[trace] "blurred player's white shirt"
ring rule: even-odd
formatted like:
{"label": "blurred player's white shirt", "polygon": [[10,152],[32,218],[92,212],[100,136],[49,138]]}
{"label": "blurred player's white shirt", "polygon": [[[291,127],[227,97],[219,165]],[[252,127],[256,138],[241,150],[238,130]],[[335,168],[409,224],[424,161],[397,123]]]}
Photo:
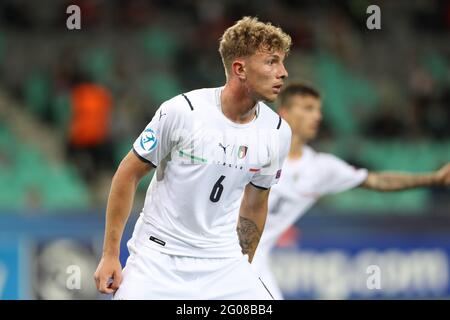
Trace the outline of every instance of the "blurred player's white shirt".
{"label": "blurred player's white shirt", "polygon": [[301,158],[294,160],[287,158],[283,167],[283,174],[278,184],[272,188],[269,197],[269,211],[263,235],[258,246],[258,251],[270,250],[276,243],[281,234],[286,230],[297,220],[302,217],[311,206],[323,195],[342,192],[353,188],[361,184],[367,177],[367,169],[356,169],[342,160],[331,154],[319,153],[314,151],[311,147],[304,145]]}
{"label": "blurred player's white shirt", "polygon": [[252,266],[260,274],[271,292],[276,296],[278,291],[270,273],[268,255],[275,245],[279,237],[297,220],[303,216],[312,205],[323,195],[342,192],[356,187],[366,180],[368,172],[366,169],[356,169],[342,160],[330,154],[318,153],[308,146],[304,146],[301,158],[295,160],[287,158],[283,167],[283,173],[278,184],[272,187],[269,197],[269,212],[261,239],[252,262]]}
{"label": "blurred player's white shirt", "polygon": [[147,244],[162,252],[173,255],[212,258],[242,257],[236,230],[236,226],[242,193],[248,183],[261,188],[269,188],[279,180],[282,164],[290,148],[291,131],[288,125],[264,103],[258,102],[257,115],[249,124],[237,124],[228,119],[221,111],[220,95],[223,88],[210,88],[192,91],[175,97],[162,104],[151,121],[133,145],[134,152],[143,160],[151,162],[157,169],[148,189],[142,215],[144,234],[148,237]]}

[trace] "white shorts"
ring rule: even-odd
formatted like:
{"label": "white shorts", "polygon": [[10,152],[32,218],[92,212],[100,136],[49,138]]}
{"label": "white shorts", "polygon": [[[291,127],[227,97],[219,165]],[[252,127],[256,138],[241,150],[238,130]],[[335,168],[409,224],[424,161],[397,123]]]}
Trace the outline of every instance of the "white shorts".
{"label": "white shorts", "polygon": [[264,283],[271,294],[275,300],[284,300],[282,292],[278,285],[275,277],[270,268],[270,256],[265,252],[259,252],[257,251],[251,264],[254,271],[257,275]]}
{"label": "white shorts", "polygon": [[270,293],[251,267],[246,255],[239,258],[199,258],[169,255],[161,252],[146,244],[134,234],[128,245],[130,255],[123,270],[123,279],[121,284],[112,299],[131,299],[135,300],[142,299],[155,300],[159,299],[176,300],[228,300],[232,299],[241,300],[269,300],[273,299]]}

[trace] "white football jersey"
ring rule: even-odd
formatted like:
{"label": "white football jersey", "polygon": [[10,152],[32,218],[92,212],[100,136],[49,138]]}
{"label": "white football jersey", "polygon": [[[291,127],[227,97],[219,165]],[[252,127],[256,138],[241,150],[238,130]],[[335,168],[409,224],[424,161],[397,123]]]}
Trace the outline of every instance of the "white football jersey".
{"label": "white football jersey", "polygon": [[328,194],[337,193],[354,188],[366,180],[368,172],[366,169],[356,169],[342,160],[330,154],[322,153],[318,153],[308,146],[304,146],[301,158],[294,160],[287,158],[283,167],[283,175],[277,185],[272,188],[269,197],[269,212],[262,237],[258,246],[256,255],[262,254],[266,254],[275,246],[276,242],[283,232],[297,220],[304,215],[309,208],[322,196]]}
{"label": "white football jersey", "polygon": [[241,196],[246,185],[250,183],[259,188],[270,188],[280,177],[282,165],[290,147],[291,131],[287,123],[266,105],[260,101],[257,105],[257,114],[251,122],[244,124],[238,124],[231,121],[222,113],[220,99],[222,87],[195,90],[175,97],[163,103],[157,111],[151,121],[134,143],[133,150],[142,160],[152,163],[157,169],[147,191],[142,217],[148,244],[165,253],[175,255],[199,257],[237,257],[242,256],[236,231]]}

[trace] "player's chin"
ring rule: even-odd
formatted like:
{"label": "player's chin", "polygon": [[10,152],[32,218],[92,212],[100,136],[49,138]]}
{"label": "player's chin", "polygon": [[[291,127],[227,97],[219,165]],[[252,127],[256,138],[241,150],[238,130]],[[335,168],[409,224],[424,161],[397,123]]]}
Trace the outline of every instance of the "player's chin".
{"label": "player's chin", "polygon": [[269,93],[271,94],[267,94],[263,96],[263,100],[267,102],[275,102],[278,96],[278,93]]}
{"label": "player's chin", "polygon": [[318,133],[318,131],[317,130],[313,130],[311,131],[310,131],[307,138],[308,140],[312,140],[316,138]]}

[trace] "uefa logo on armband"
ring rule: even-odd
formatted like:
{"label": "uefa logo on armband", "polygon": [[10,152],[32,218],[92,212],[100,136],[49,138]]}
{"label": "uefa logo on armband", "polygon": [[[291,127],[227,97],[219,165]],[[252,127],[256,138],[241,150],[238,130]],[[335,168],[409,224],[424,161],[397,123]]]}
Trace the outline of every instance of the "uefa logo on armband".
{"label": "uefa logo on armband", "polygon": [[150,152],[151,151],[157,146],[157,140],[156,135],[152,129],[151,128],[147,128],[141,135],[140,144],[143,150]]}

